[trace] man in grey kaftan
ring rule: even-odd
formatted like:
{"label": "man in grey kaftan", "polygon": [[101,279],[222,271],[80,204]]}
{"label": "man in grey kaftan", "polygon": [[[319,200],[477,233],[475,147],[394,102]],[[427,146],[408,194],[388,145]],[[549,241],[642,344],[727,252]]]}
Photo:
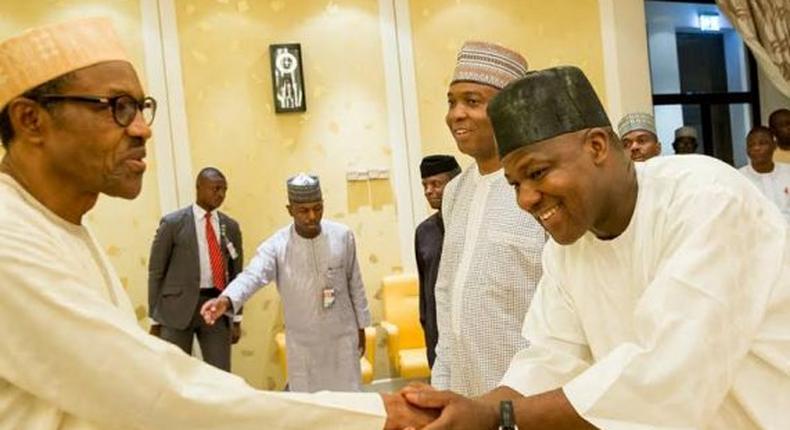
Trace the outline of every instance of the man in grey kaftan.
{"label": "man in grey kaftan", "polygon": [[[299,175],[289,180],[289,208],[295,222],[278,231],[259,246],[255,256],[244,270],[225,290],[220,297],[229,299],[234,310],[239,309],[257,290],[275,281],[282,300],[285,316],[288,380],[291,391],[313,392],[322,390],[355,391],[360,390],[360,351],[364,344],[360,339],[360,334],[370,323],[370,315],[357,259],[353,233],[345,225],[321,219],[322,201],[317,177]],[[312,215],[299,213],[306,205],[314,205]]]}

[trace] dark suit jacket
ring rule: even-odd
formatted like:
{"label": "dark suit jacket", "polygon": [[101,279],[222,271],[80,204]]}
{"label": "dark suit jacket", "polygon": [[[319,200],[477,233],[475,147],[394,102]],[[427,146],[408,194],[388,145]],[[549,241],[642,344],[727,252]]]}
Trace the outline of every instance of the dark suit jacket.
{"label": "dark suit jacket", "polygon": [[[198,249],[193,208],[191,205],[164,216],[161,220],[152,245],[149,262],[148,294],[149,304],[149,315],[156,321],[166,326],[178,329],[185,329],[193,318],[199,298],[200,271]],[[221,242],[220,247],[225,259],[228,284],[243,270],[242,237],[238,222],[219,211],[219,218]],[[231,258],[227,245],[228,241],[232,242],[238,255],[236,259]]]}
{"label": "dark suit jacket", "polygon": [[435,350],[438,340],[438,329],[435,296],[435,285],[437,280],[444,236],[444,227],[441,215],[437,212],[418,225],[415,235],[415,251],[419,280],[419,315],[425,338],[427,356],[431,369],[435,360]]}

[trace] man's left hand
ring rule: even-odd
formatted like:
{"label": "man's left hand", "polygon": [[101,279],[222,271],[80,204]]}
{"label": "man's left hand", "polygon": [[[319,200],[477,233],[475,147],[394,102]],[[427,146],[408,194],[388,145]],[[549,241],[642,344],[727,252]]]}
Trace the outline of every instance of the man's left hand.
{"label": "man's left hand", "polygon": [[499,413],[496,407],[478,400],[469,399],[450,391],[421,390],[404,390],[403,396],[413,405],[425,409],[441,409],[441,416],[426,427],[425,430],[451,429],[456,430],[476,430],[497,429],[499,420]]}
{"label": "man's left hand", "polygon": [[358,346],[360,354],[360,358],[364,356],[366,349],[366,341],[365,330],[366,329],[362,328],[358,330]]}
{"label": "man's left hand", "polygon": [[232,326],[231,327],[231,343],[234,344],[238,343],[240,339],[241,335],[241,331],[240,322],[233,322]]}
{"label": "man's left hand", "polygon": [[426,425],[435,419],[439,415],[439,411],[434,409],[420,409],[409,404],[401,394],[392,394],[380,393],[386,411],[387,417],[384,430],[417,429],[422,429]]}

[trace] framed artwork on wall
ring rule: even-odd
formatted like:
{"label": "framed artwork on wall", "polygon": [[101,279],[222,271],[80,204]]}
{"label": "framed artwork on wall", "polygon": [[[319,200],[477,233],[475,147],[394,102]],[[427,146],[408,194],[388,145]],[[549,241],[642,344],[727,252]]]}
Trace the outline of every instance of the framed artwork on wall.
{"label": "framed artwork on wall", "polygon": [[288,44],[273,44],[269,46],[275,113],[294,112],[306,112],[306,104],[301,52],[301,45],[296,43]]}

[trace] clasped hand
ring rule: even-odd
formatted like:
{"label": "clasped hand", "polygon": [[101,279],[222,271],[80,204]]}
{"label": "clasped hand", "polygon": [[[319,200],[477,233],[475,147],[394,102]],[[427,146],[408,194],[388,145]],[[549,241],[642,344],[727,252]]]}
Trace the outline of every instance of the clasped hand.
{"label": "clasped hand", "polygon": [[464,430],[475,430],[496,429],[498,421],[498,412],[495,408],[481,401],[469,399],[450,391],[437,391],[427,384],[413,383],[403,389],[398,393],[382,395],[387,413],[387,421],[384,430],[416,429],[437,430],[441,429]]}

